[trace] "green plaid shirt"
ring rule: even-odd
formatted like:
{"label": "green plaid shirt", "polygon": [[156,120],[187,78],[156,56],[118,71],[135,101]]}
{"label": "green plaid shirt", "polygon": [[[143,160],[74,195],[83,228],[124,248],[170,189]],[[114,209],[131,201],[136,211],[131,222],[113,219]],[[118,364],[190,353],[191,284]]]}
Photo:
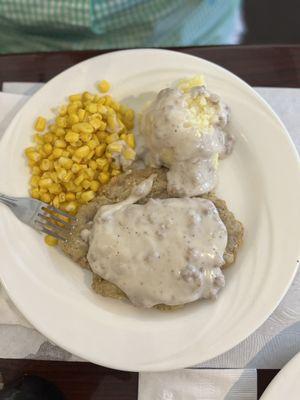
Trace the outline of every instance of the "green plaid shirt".
{"label": "green plaid shirt", "polygon": [[39,51],[92,49],[140,47],[154,47],[228,43],[232,30],[233,20],[239,7],[241,0],[0,0],[0,53],[28,52]]}

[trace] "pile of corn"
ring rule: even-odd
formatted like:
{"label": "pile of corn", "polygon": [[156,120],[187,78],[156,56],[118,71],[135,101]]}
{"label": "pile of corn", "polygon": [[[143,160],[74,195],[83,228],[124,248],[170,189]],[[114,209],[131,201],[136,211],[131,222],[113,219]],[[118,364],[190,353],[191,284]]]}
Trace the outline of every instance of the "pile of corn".
{"label": "pile of corn", "polygon": [[[100,96],[85,92],[84,93],[70,95],[68,103],[60,107],[54,123],[48,124],[45,118],[39,116],[35,124],[34,146],[24,149],[31,170],[30,193],[32,197],[53,205],[71,214],[76,214],[79,206],[92,200],[102,184],[108,183],[110,179],[122,172],[122,167],[114,155],[121,152],[124,159],[131,163],[135,158],[135,139],[132,130],[134,126],[134,110],[120,104],[107,95]],[[98,87],[103,94],[109,90],[109,83],[103,80]],[[46,242],[53,243],[51,239],[47,238]]]}

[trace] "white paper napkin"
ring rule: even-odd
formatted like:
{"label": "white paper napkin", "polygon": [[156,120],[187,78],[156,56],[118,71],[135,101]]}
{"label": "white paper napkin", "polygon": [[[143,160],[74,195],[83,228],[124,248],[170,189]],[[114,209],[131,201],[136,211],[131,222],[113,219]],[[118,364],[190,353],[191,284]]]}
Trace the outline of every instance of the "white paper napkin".
{"label": "white paper napkin", "polygon": [[257,400],[257,377],[256,370],[252,369],[242,370],[244,369],[222,370],[187,369],[168,372],[150,373],[140,373],[139,379],[138,400],[224,400]]}
{"label": "white paper napkin", "polygon": [[[266,322],[253,334],[249,336],[246,340],[231,350],[216,358],[198,366],[209,368],[282,368],[288,360],[300,350],[300,270],[292,286],[279,306]],[[7,358],[27,358],[73,360],[78,359],[67,352],[51,344],[38,332],[29,328],[30,324],[18,313],[13,304],[0,292],[0,357]],[[279,115],[287,127],[291,136],[299,151],[300,147],[300,89],[274,88],[257,88],[258,92],[266,99]],[[0,137],[11,119],[29,97],[23,93],[33,93],[40,88],[41,84],[20,83],[6,83],[3,88],[7,91],[17,91],[24,94],[0,93]]]}

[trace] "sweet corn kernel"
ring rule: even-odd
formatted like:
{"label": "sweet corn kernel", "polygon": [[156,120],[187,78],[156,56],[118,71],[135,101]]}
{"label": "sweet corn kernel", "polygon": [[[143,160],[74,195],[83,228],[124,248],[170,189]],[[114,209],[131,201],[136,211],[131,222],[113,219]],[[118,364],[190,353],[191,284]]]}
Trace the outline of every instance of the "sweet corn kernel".
{"label": "sweet corn kernel", "polygon": [[64,183],[68,182],[73,178],[73,174],[72,171],[69,170],[65,175],[62,180]]}
{"label": "sweet corn kernel", "polygon": [[86,91],[86,92],[83,93],[82,97],[84,100],[88,100],[92,101],[94,98],[94,96],[90,93]]}
{"label": "sweet corn kernel", "polygon": [[50,143],[52,143],[53,142],[55,137],[52,133],[48,132],[43,136],[45,142]]}
{"label": "sweet corn kernel", "polygon": [[109,144],[118,140],[119,140],[119,137],[117,133],[113,133],[109,135],[108,135],[105,140],[107,144]]}
{"label": "sweet corn kernel", "polygon": [[90,133],[81,133],[80,135],[80,139],[83,140],[81,141],[86,143],[91,140],[92,136],[92,134]]}
{"label": "sweet corn kernel", "polygon": [[71,115],[76,113],[78,109],[78,105],[74,104],[76,103],[70,103],[72,104],[67,107],[67,111],[68,115]]}
{"label": "sweet corn kernel", "polygon": [[126,141],[129,146],[133,149],[135,149],[136,146],[134,134],[133,133],[129,133],[126,138]]}
{"label": "sweet corn kernel", "polygon": [[72,167],[73,163],[73,162],[70,158],[64,157],[63,156],[58,159],[59,164],[66,169],[70,169]]}
{"label": "sweet corn kernel", "polygon": [[65,148],[67,145],[65,141],[61,139],[56,139],[54,143],[55,147],[58,148]]}
{"label": "sweet corn kernel", "polygon": [[121,153],[121,152],[123,148],[122,142],[120,141],[115,141],[117,142],[110,143],[107,147],[107,151],[109,151],[111,153]]}
{"label": "sweet corn kernel", "polygon": [[30,180],[30,184],[34,189],[34,187],[38,187],[40,178],[37,176],[32,176],[32,178]]}
{"label": "sweet corn kernel", "polygon": [[79,164],[75,163],[74,162],[71,168],[71,170],[74,174],[78,173],[81,168]]}
{"label": "sweet corn kernel", "polygon": [[110,87],[110,85],[108,81],[104,80],[103,80],[99,82],[98,87],[99,91],[103,93],[105,93],[109,91]]}
{"label": "sweet corn kernel", "polygon": [[127,160],[134,160],[136,154],[134,150],[128,147],[128,148],[125,149],[122,154],[123,154],[124,158]]}
{"label": "sweet corn kernel", "polygon": [[86,106],[86,110],[91,113],[92,113],[92,114],[97,112],[97,104],[95,103],[91,103]]}
{"label": "sweet corn kernel", "polygon": [[40,193],[38,188],[33,188],[30,192],[32,198],[39,199],[40,197]]}
{"label": "sweet corn kernel", "polygon": [[125,118],[129,121],[133,121],[134,119],[134,111],[131,109],[127,109],[125,113]]}
{"label": "sweet corn kernel", "polygon": [[56,159],[62,156],[63,150],[60,148],[54,148],[54,149],[52,153],[53,157]]}
{"label": "sweet corn kernel", "polygon": [[62,127],[57,127],[54,133],[57,137],[61,137],[65,135],[65,129],[61,128]]}
{"label": "sweet corn kernel", "polygon": [[39,181],[39,186],[42,188],[49,188],[53,182],[51,178],[41,178]]}
{"label": "sweet corn kernel", "polygon": [[95,193],[91,190],[89,191],[84,191],[81,195],[81,200],[84,202],[88,202],[92,200],[95,196]]}
{"label": "sweet corn kernel", "polygon": [[46,203],[50,203],[51,201],[51,195],[48,193],[42,193],[40,197],[40,200]]}
{"label": "sweet corn kernel", "polygon": [[72,94],[74,95],[70,95],[69,98],[70,102],[72,102],[76,101],[81,100],[82,95],[80,94]]}
{"label": "sweet corn kernel", "polygon": [[59,196],[57,195],[53,198],[52,203],[52,205],[57,208],[59,208],[60,204],[59,200]]}
{"label": "sweet corn kernel", "polygon": [[87,143],[88,147],[92,150],[96,148],[97,144],[97,143],[93,138],[91,141],[90,139]]}
{"label": "sweet corn kernel", "polygon": [[91,183],[89,180],[85,179],[82,183],[82,187],[86,190],[90,187],[90,183]]}
{"label": "sweet corn kernel", "polygon": [[104,104],[108,106],[110,106],[112,102],[113,101],[111,96],[107,95],[105,95],[104,98],[105,98],[105,102]]}
{"label": "sweet corn kernel", "polygon": [[43,145],[43,150],[46,155],[50,155],[52,151],[53,148],[51,144],[49,143],[47,143]]}
{"label": "sweet corn kernel", "polygon": [[54,237],[50,235],[46,235],[44,239],[45,243],[49,246],[56,246],[58,242],[58,240]]}
{"label": "sweet corn kernel", "polygon": [[68,192],[67,194],[66,192],[65,199],[66,201],[70,201],[75,200],[75,196],[74,193]]}
{"label": "sweet corn kernel", "polygon": [[111,174],[111,176],[116,176],[120,174],[122,172],[118,169],[112,169]]}
{"label": "sweet corn kernel", "polygon": [[64,105],[60,107],[59,110],[59,115],[61,116],[65,116],[67,112],[67,107],[68,106]]}
{"label": "sweet corn kernel", "polygon": [[65,205],[65,209],[68,213],[72,213],[77,211],[78,207],[78,203],[75,201],[71,201]]}
{"label": "sweet corn kernel", "polygon": [[97,192],[100,186],[100,183],[98,181],[94,180],[92,180],[90,184],[90,188],[92,191]]}
{"label": "sweet corn kernel", "polygon": [[76,132],[89,133],[93,133],[94,129],[91,124],[90,124],[86,122],[80,122],[76,124],[75,123],[72,127],[72,130]]}
{"label": "sweet corn kernel", "polygon": [[66,117],[62,117],[61,116],[57,117],[55,121],[56,121],[57,126],[63,128],[67,127],[67,121]]}
{"label": "sweet corn kernel", "polygon": [[43,137],[39,134],[35,134],[33,137],[34,141],[38,144],[43,144]]}
{"label": "sweet corn kernel", "polygon": [[34,152],[29,152],[27,156],[29,160],[33,161],[35,163],[39,161],[40,161],[41,157],[41,156],[38,152],[32,151]]}
{"label": "sweet corn kernel", "polygon": [[43,117],[38,117],[36,121],[34,126],[35,130],[39,131],[40,132],[44,131],[44,130],[46,126],[46,119]]}
{"label": "sweet corn kernel", "polygon": [[80,185],[83,181],[85,178],[84,174],[80,174],[74,181],[74,182],[76,185]]}
{"label": "sweet corn kernel", "polygon": [[62,203],[66,201],[66,197],[65,192],[64,194],[63,192],[58,194],[60,203]]}
{"label": "sweet corn kernel", "polygon": [[81,120],[81,123],[84,119],[86,115],[86,111],[83,109],[79,109],[77,114],[79,119],[80,122]]}
{"label": "sweet corn kernel", "polygon": [[110,174],[107,172],[100,172],[99,175],[99,181],[103,184],[109,183],[108,182],[110,178]]}
{"label": "sweet corn kernel", "polygon": [[77,114],[73,113],[71,114],[70,114],[67,121],[69,123],[67,124],[73,126],[71,125],[75,124],[79,122],[79,116]]}
{"label": "sweet corn kernel", "polygon": [[88,153],[89,155],[90,149],[87,145],[85,145],[81,147],[77,149],[76,148],[75,155],[75,156],[81,159],[82,158],[87,157]]}
{"label": "sweet corn kernel", "polygon": [[101,157],[104,153],[106,149],[106,144],[104,143],[102,143],[98,145],[95,150],[95,153],[97,157]]}
{"label": "sweet corn kernel", "polygon": [[51,162],[47,159],[43,159],[40,164],[40,169],[43,171],[48,171],[51,167]]}
{"label": "sweet corn kernel", "polygon": [[97,162],[94,160],[90,160],[88,164],[90,168],[94,170],[94,171],[97,170],[98,166]]}
{"label": "sweet corn kernel", "polygon": [[52,183],[49,187],[49,189],[48,187],[50,193],[53,194],[57,194],[61,193],[62,189],[61,185],[57,183]]}
{"label": "sweet corn kernel", "polygon": [[85,171],[85,172],[89,178],[93,179],[95,175],[95,171],[91,168],[87,168]]}
{"label": "sweet corn kernel", "polygon": [[102,120],[99,118],[95,118],[93,119],[92,119],[88,122],[92,125],[95,130],[98,130],[102,125]]}
{"label": "sweet corn kernel", "polygon": [[32,171],[31,171],[33,176],[40,176],[41,172],[40,168],[39,167],[35,165],[35,166],[32,167]]}
{"label": "sweet corn kernel", "polygon": [[103,170],[102,169],[107,165],[108,165],[108,160],[104,158],[98,158],[97,160],[96,158],[97,165],[98,163],[99,169]]}

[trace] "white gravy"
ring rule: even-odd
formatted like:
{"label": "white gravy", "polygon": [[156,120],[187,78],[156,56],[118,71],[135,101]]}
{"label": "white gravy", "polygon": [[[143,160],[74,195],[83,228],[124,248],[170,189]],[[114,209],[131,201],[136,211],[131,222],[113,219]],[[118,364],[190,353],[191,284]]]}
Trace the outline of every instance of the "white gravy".
{"label": "white gravy", "polygon": [[[223,130],[229,119],[229,109],[215,94],[211,94],[203,85],[192,89],[189,93],[184,93],[178,89],[172,89],[168,88],[161,91],[156,98],[142,114],[141,123],[141,137],[143,153],[141,155],[144,159],[146,164],[155,167],[166,166],[169,170],[167,176],[169,193],[178,196],[196,196],[210,191],[215,187],[217,176],[216,172],[219,157],[223,157],[230,153],[233,146],[233,138]],[[198,106],[192,105],[196,98],[206,106]]]}
{"label": "white gravy", "polygon": [[124,291],[133,304],[143,307],[151,307],[157,304],[178,305],[194,301],[201,298],[214,298],[225,283],[223,274],[220,268],[224,264],[223,256],[227,242],[227,231],[219,216],[217,209],[211,201],[199,198],[150,199],[146,204],[134,204],[140,199],[144,197],[150,192],[155,176],[151,176],[135,188],[127,199],[118,203],[101,207],[95,217],[89,238],[89,249],[87,257],[92,270],[103,278],[115,284]]}

